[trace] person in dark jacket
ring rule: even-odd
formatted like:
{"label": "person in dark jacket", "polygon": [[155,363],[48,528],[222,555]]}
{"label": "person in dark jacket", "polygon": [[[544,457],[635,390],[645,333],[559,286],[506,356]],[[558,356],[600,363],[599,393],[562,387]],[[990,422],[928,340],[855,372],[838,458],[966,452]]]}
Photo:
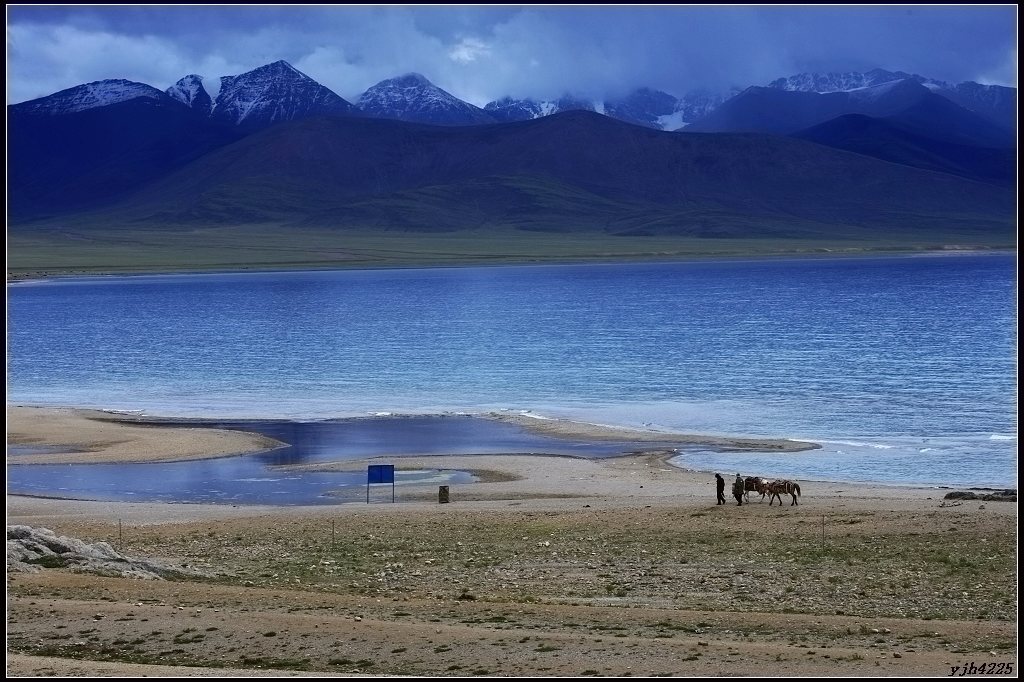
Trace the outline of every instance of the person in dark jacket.
{"label": "person in dark jacket", "polygon": [[737,473],[733,486],[732,492],[737,501],[738,506],[742,506],[742,500],[744,492],[744,482],[739,473]]}
{"label": "person in dark jacket", "polygon": [[717,504],[721,505],[726,503],[726,499],[724,495],[725,483],[724,479],[718,472],[715,475],[716,480],[717,494]]}

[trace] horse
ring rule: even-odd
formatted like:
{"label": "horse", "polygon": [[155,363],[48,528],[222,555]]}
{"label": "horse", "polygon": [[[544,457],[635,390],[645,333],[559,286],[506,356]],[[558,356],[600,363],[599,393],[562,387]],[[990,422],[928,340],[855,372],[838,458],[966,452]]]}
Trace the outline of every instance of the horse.
{"label": "horse", "polygon": [[769,505],[771,507],[775,498],[779,499],[780,507],[782,504],[781,494],[788,494],[792,496],[792,501],[790,506],[798,505],[798,497],[802,494],[798,484],[789,480],[775,480],[768,485]]}
{"label": "horse", "polygon": [[761,495],[761,501],[763,501],[764,497],[768,492],[767,487],[770,482],[766,479],[758,477],[747,477],[744,481],[744,495],[747,502],[749,503],[749,492],[753,491]]}

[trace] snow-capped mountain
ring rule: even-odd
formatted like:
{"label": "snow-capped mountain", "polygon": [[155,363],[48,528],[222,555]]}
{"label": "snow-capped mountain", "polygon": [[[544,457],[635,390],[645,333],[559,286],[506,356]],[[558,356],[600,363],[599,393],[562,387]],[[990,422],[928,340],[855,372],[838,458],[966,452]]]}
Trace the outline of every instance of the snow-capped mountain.
{"label": "snow-capped mountain", "polygon": [[509,97],[504,98],[487,103],[483,109],[486,113],[499,122],[507,122],[531,120],[544,115],[541,102],[530,99],[516,99]]}
{"label": "snow-capped mountain", "polygon": [[682,123],[678,126],[671,125],[667,121],[663,127],[667,130],[674,130],[692,123],[711,113],[726,101],[740,93],[741,89],[734,87],[727,91],[717,92],[706,89],[696,89],[688,91],[683,97],[678,100],[673,116]]}
{"label": "snow-capped mountain", "polygon": [[162,102],[168,100],[168,96],[156,88],[142,83],[121,79],[110,79],[88,83],[63,90],[48,96],[13,105],[10,110],[21,113],[56,116],[74,113],[127,101],[138,98],[146,98]]}
{"label": "snow-capped mountain", "polygon": [[661,117],[669,117],[675,112],[678,101],[676,97],[662,91],[644,87],[635,90],[623,97],[614,100],[606,101],[604,106],[606,115],[624,121],[653,128],[664,129],[664,125],[667,120],[663,121]]}
{"label": "snow-capped mountain", "polygon": [[415,73],[405,75],[379,82],[364,92],[357,101],[357,106],[364,114],[375,117],[444,125],[464,125],[494,123],[494,119],[481,109],[459,99],[435,85],[422,75]]}
{"label": "snow-capped mountain", "polygon": [[901,71],[893,72],[882,69],[875,69],[867,72],[821,73],[803,73],[777,79],[769,83],[768,87],[782,90],[819,93],[842,92],[879,85],[900,80],[914,80],[923,84],[928,83],[945,84]]}
{"label": "snow-capped mountain", "polygon": [[1013,133],[937,93],[934,89],[911,79],[905,79],[841,92],[819,93],[753,86],[724,103],[713,112],[688,128],[696,132],[739,132],[790,135],[843,116],[856,115],[885,119],[898,124],[906,130],[951,144],[1003,148],[1013,145]]}
{"label": "snow-capped mountain", "polygon": [[[702,130],[710,128],[704,120],[713,115],[722,105],[740,95],[740,88],[718,91],[706,89],[692,90],[680,96],[643,86],[621,97],[604,101],[569,95],[550,100],[501,98],[480,109],[435,86],[424,76],[413,73],[379,82],[360,96],[357,107],[282,60],[239,75],[205,79],[197,74],[186,75],[164,92],[146,84],[121,79],[97,81],[67,89],[49,96],[10,106],[11,113],[56,116],[75,113],[141,98],[159,107],[184,105],[202,118],[250,132],[275,123],[326,114],[357,115],[445,125],[466,125],[529,120],[569,110],[587,110],[658,130],[678,131],[698,121]],[[954,84],[904,72],[876,69],[866,72],[804,73],[774,80],[763,90],[762,99],[770,93],[799,95],[849,95],[853,98],[878,98],[889,87],[912,92],[900,83],[920,86],[982,117],[985,121],[1012,133],[1016,128],[1016,89],[968,82]],[[838,113],[869,113],[859,105]],[[780,117],[768,110],[764,116],[773,120]],[[789,123],[780,119],[776,128],[786,128]]]}
{"label": "snow-capped mountain", "polygon": [[332,91],[301,72],[283,59],[239,75],[221,77],[219,91],[213,104],[211,117],[216,120],[249,128],[254,128],[320,114],[347,114],[352,112],[352,105]]}
{"label": "snow-capped mountain", "polygon": [[503,122],[514,121],[530,120],[566,111],[582,110],[587,111],[597,111],[600,107],[603,114],[603,104],[570,95],[565,95],[555,100],[514,99],[507,97],[488,103],[483,109],[495,119]]}
{"label": "snow-capped mountain", "polygon": [[212,109],[212,99],[204,87],[202,76],[191,74],[182,78],[167,90],[166,94],[176,100],[181,102],[190,108],[204,115],[209,115]]}
{"label": "snow-capped mountain", "polygon": [[597,106],[594,102],[570,95],[566,95],[556,100],[515,99],[507,97],[488,103],[483,109],[496,120],[503,122],[529,120],[565,111],[579,110],[592,111],[597,111]]}
{"label": "snow-capped mountain", "polygon": [[917,82],[934,92],[1008,130],[1015,130],[1017,89],[994,85],[983,85],[969,80],[956,84],[898,71],[894,72],[881,69],[875,69],[864,73],[857,72],[835,73],[804,73],[777,79],[769,83],[768,87],[789,91],[824,93],[843,92],[904,80]]}
{"label": "snow-capped mountain", "polygon": [[969,81],[938,89],[936,93],[941,95],[965,108],[975,112],[995,124],[1009,131],[1015,131],[1017,126],[1017,92],[1016,88],[993,85],[984,85]]}
{"label": "snow-capped mountain", "polygon": [[660,130],[674,131],[684,127],[708,114],[723,102],[740,91],[735,88],[727,94],[713,92],[709,90],[690,90],[681,99],[659,90],[644,87],[635,90],[623,97],[612,100],[595,102],[577,97],[565,96],[557,100],[538,101],[530,99],[514,99],[508,97],[488,103],[483,109],[498,121],[511,121],[528,120],[569,110],[579,109],[598,112],[623,121]]}

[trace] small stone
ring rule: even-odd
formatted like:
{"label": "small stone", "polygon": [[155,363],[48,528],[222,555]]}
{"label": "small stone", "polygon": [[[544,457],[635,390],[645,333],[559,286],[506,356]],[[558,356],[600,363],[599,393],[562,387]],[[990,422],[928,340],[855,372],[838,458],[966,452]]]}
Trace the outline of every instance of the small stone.
{"label": "small stone", "polygon": [[902,654],[898,653],[899,652],[894,652],[893,655],[894,658],[902,658]]}

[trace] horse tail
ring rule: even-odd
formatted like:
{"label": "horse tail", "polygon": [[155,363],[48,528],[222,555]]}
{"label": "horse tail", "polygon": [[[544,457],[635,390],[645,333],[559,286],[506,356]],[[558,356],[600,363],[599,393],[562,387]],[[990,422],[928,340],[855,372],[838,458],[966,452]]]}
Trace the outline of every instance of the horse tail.
{"label": "horse tail", "polygon": [[797,483],[794,482],[793,484],[797,497],[801,497],[801,492],[800,487]]}

